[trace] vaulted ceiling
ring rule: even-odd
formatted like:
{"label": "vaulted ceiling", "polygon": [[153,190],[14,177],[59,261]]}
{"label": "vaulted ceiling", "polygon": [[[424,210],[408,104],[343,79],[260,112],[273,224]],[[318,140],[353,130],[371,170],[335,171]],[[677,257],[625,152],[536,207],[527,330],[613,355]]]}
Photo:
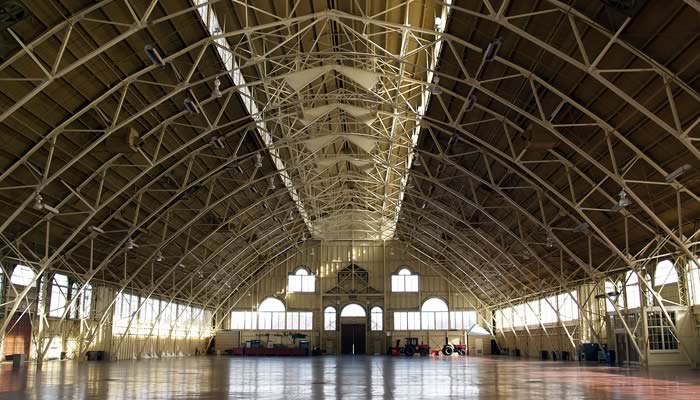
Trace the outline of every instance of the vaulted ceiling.
{"label": "vaulted ceiling", "polygon": [[0,31],[0,248],[5,259],[43,269],[66,270],[85,282],[94,281],[206,302],[231,296],[308,240],[400,240],[411,255],[428,260],[487,305],[589,282],[630,267],[641,268],[658,257],[694,257],[698,240],[700,129],[700,5],[696,0],[648,1],[519,0],[407,1],[207,1],[52,0],[26,3],[26,16]]}

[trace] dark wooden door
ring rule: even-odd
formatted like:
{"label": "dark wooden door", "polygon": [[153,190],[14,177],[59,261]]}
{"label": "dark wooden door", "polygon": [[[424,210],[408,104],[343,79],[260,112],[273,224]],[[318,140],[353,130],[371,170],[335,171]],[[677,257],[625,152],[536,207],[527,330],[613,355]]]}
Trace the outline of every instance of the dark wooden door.
{"label": "dark wooden door", "polygon": [[341,350],[342,354],[365,354],[366,340],[365,324],[341,324]]}
{"label": "dark wooden door", "polygon": [[31,322],[28,314],[24,314],[21,318],[17,315],[13,316],[7,328],[7,334],[4,340],[4,351],[5,355],[20,354],[24,354],[28,359],[30,350],[31,336]]}

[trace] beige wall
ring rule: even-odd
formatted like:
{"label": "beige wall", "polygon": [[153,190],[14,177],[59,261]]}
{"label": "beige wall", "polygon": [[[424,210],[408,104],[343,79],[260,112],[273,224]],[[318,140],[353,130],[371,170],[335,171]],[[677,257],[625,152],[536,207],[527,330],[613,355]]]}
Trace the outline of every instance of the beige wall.
{"label": "beige wall", "polygon": [[[285,302],[288,311],[314,311],[314,330],[307,332],[314,346],[319,346],[329,354],[340,351],[340,328],[335,332],[323,331],[323,309],[327,306],[335,306],[339,315],[341,308],[350,303],[361,304],[368,312],[373,306],[380,306],[384,311],[384,332],[367,332],[367,353],[385,352],[388,345],[396,340],[410,336],[436,347],[442,347],[446,334],[453,343],[465,342],[464,333],[455,331],[393,331],[393,311],[418,311],[423,302],[432,297],[439,297],[447,302],[450,310],[474,310],[479,304],[472,296],[461,292],[423,260],[417,260],[407,255],[407,251],[396,242],[328,242],[308,241],[298,255],[274,269],[240,300],[229,305],[235,310],[254,310],[255,306],[269,296],[274,296]],[[353,263],[369,272],[369,286],[373,289],[368,293],[358,284],[355,289],[363,293],[332,293],[338,284],[337,272]],[[316,293],[287,293],[287,276],[301,266],[307,266],[317,276]],[[391,293],[391,274],[397,272],[403,265],[420,274],[419,293]],[[243,331],[241,338],[242,342],[258,338],[265,340],[269,337],[276,343],[289,344],[289,339],[280,336],[280,331]],[[490,350],[490,341],[484,340],[487,344],[483,347]],[[477,341],[470,342],[471,348]],[[481,326],[486,326],[482,320]]]}

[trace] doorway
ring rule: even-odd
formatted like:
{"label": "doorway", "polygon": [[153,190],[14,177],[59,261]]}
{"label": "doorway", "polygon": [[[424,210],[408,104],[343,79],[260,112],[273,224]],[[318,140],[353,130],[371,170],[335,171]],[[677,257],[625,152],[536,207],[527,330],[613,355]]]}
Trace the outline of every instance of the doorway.
{"label": "doorway", "polygon": [[7,327],[7,333],[4,342],[4,352],[5,356],[16,354],[24,354],[25,358],[29,358],[32,331],[32,327],[29,315],[25,313],[22,315],[17,314],[13,316]]}
{"label": "doorway", "polygon": [[365,354],[366,342],[366,326],[363,324],[341,324],[341,354],[356,355]]}
{"label": "doorway", "polygon": [[633,345],[628,342],[629,338],[627,334],[616,331],[616,352],[617,350],[616,359],[616,363],[620,365],[629,365],[639,363],[640,359],[639,354],[636,349]]}

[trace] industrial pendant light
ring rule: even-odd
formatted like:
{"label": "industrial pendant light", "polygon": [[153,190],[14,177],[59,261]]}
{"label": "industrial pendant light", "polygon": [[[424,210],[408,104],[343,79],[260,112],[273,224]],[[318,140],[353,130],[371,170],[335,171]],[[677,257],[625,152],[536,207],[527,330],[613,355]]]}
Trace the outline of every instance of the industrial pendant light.
{"label": "industrial pendant light", "polygon": [[625,208],[631,205],[632,203],[627,196],[626,192],[622,189],[619,193],[618,207],[621,208]]}
{"label": "industrial pendant light", "polygon": [[211,94],[212,97],[215,98],[221,98],[222,96],[221,90],[220,89],[221,81],[217,78],[216,78],[213,83],[214,84],[214,88]]}

